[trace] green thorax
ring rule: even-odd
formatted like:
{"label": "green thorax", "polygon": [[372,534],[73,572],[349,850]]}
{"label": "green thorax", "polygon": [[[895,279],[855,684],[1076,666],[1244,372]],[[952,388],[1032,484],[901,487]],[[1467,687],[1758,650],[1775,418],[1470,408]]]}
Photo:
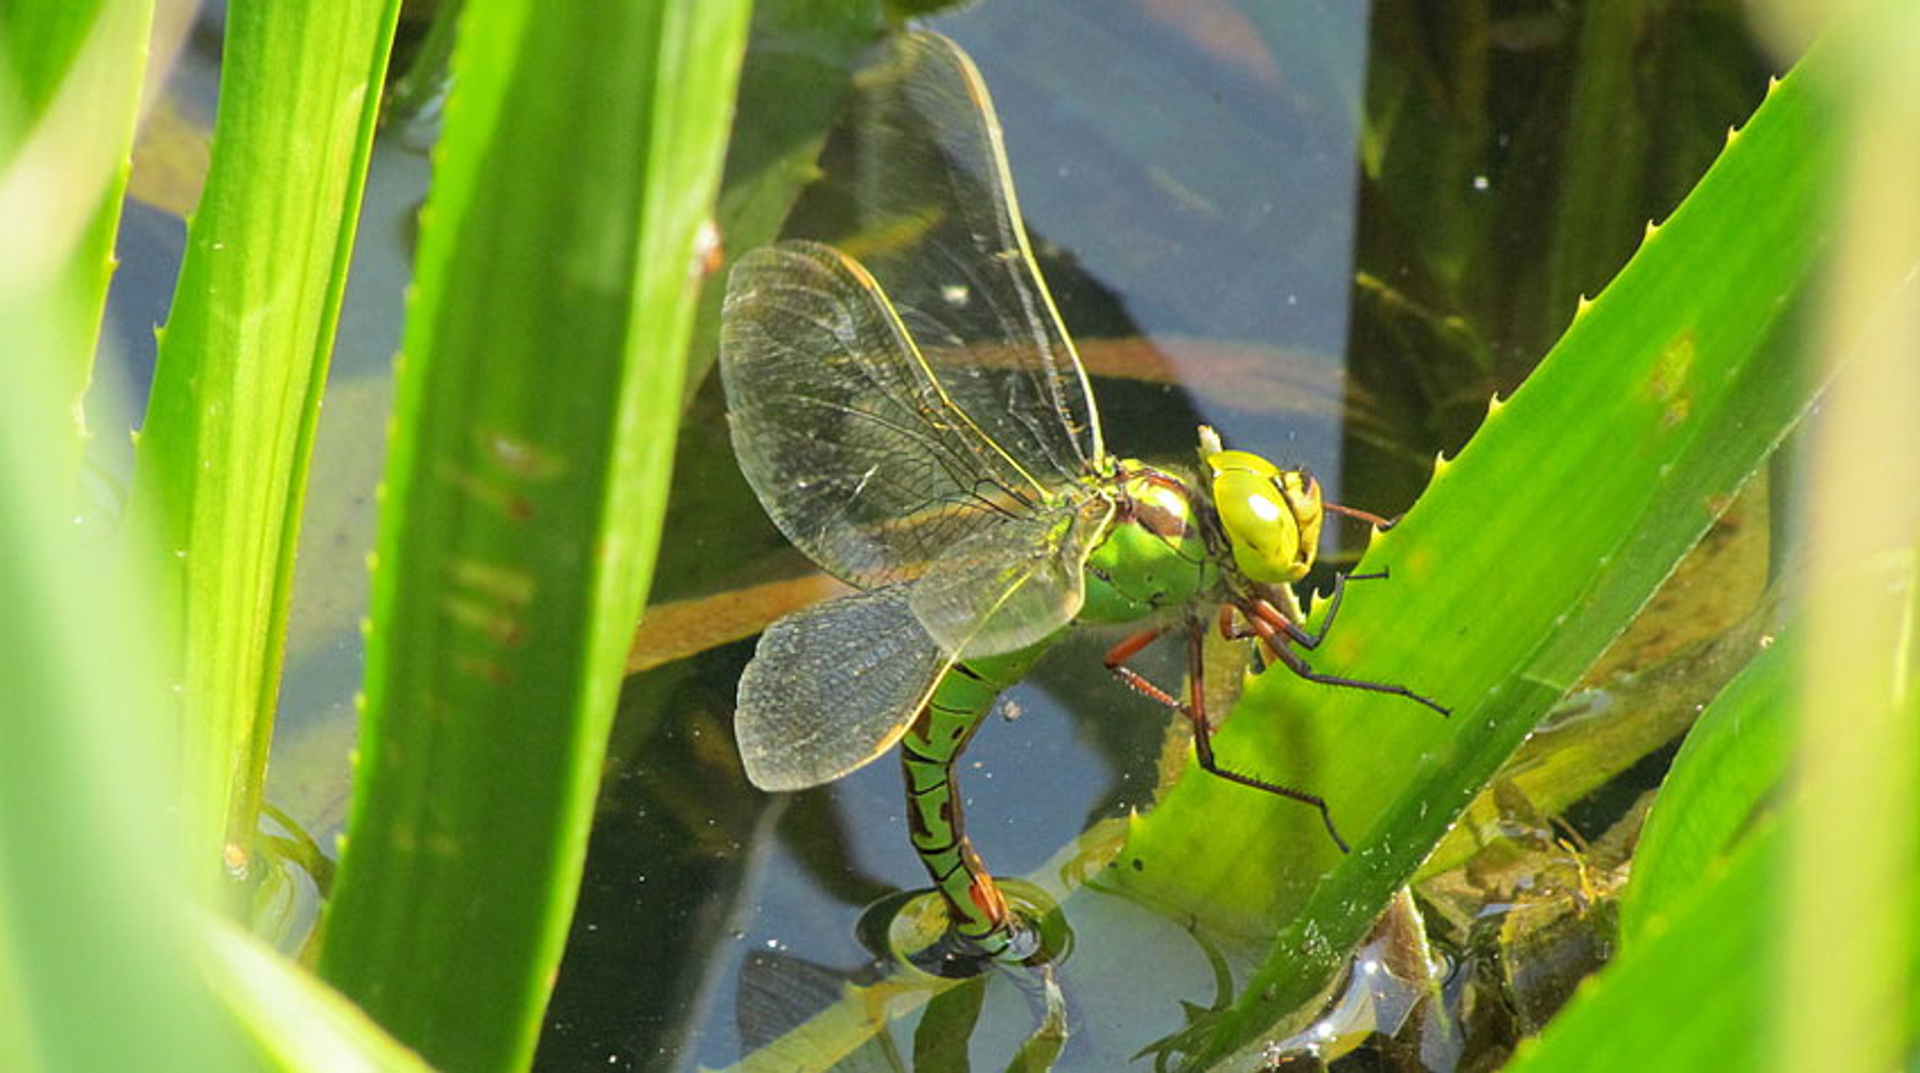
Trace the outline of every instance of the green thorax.
{"label": "green thorax", "polygon": [[1215,526],[1211,506],[1191,482],[1133,460],[1121,461],[1103,489],[1116,505],[1114,520],[1086,562],[1086,599],[1078,618],[1093,623],[1127,623],[1183,606],[1216,590],[1221,579],[1217,556],[1210,550],[1209,526]]}

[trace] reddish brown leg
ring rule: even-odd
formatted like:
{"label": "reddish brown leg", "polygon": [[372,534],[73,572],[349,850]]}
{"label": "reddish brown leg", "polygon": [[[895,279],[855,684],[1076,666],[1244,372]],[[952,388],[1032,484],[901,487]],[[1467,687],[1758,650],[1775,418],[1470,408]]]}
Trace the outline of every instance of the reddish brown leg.
{"label": "reddish brown leg", "polygon": [[1444,716],[1450,716],[1452,710],[1403,686],[1324,674],[1314,671],[1303,656],[1289,647],[1289,641],[1311,650],[1322,640],[1338,609],[1341,586],[1336,582],[1334,601],[1318,632],[1310,634],[1303,628],[1285,618],[1280,611],[1265,600],[1250,600],[1241,608],[1250,626],[1276,658],[1285,663],[1296,676],[1314,683],[1400,696],[1421,704]]}
{"label": "reddish brown leg", "polygon": [[1185,714],[1193,728],[1196,758],[1202,769],[1224,780],[1311,806],[1319,811],[1329,836],[1342,853],[1349,853],[1349,846],[1336,829],[1326,802],[1318,796],[1222,767],[1215,760],[1204,698],[1205,693],[1203,647],[1205,626],[1197,616],[1187,618],[1187,640],[1190,690],[1188,703],[1183,704],[1170,694],[1123,664],[1166,632],[1167,627],[1159,627],[1131,635],[1109,650],[1102,662],[1133,690]]}
{"label": "reddish brown leg", "polygon": [[1398,523],[1398,518],[1390,519],[1359,509],[1323,500],[1322,505],[1324,510],[1370,524],[1384,531],[1389,530]]}
{"label": "reddish brown leg", "polygon": [[1167,632],[1168,626],[1160,626],[1137,632],[1123,639],[1109,650],[1103,658],[1103,665],[1133,691],[1164,705],[1181,710],[1182,706],[1176,698],[1124,664]]}

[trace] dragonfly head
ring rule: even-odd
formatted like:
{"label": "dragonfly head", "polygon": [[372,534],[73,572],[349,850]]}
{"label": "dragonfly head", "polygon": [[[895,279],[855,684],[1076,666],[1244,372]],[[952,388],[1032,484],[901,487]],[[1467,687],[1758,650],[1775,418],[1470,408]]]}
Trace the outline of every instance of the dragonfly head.
{"label": "dragonfly head", "polygon": [[1282,469],[1264,458],[1248,452],[1223,449],[1219,439],[1209,427],[1201,430],[1201,455],[1211,481],[1213,503],[1227,537],[1236,565],[1249,580],[1285,585],[1306,576],[1315,559],[1323,516],[1322,492],[1317,482],[1306,469]]}

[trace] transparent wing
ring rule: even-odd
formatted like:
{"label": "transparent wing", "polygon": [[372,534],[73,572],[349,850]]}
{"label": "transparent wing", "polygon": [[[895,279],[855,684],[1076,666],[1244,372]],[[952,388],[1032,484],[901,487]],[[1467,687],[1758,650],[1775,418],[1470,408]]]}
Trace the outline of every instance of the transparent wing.
{"label": "transparent wing", "polygon": [[1064,503],[1050,512],[1013,519],[964,539],[943,553],[910,588],[910,606],[916,618],[942,649],[970,658],[1014,651],[1042,640],[1072,620],[1084,603],[1084,565],[1115,510],[1106,498],[1090,496],[1078,503]]}
{"label": "transparent wing", "polygon": [[821,232],[807,235],[837,244],[861,262],[880,284],[950,396],[994,441],[1049,485],[1081,479],[1105,454],[1089,382],[1032,257],[1007,166],[1001,132],[986,88],[970,59],[951,41],[934,33],[917,32],[894,37],[861,76],[822,163],[829,180],[817,192]]}
{"label": "transparent wing", "polygon": [[831,600],[782,618],[766,630],[740,680],[735,721],[738,744],[747,775],[756,787],[770,791],[796,790],[835,780],[885,753],[901,737],[953,660],[926,632],[909,607],[905,586],[888,586]]}
{"label": "transparent wing", "polygon": [[915,578],[938,553],[978,531],[1051,502],[1053,494],[995,443],[947,396],[870,276],[843,253],[818,243],[791,241],[747,253],[730,274],[723,318],[720,365],[735,452],[743,472],[774,522],[790,540],[826,569],[857,587],[869,588]]}

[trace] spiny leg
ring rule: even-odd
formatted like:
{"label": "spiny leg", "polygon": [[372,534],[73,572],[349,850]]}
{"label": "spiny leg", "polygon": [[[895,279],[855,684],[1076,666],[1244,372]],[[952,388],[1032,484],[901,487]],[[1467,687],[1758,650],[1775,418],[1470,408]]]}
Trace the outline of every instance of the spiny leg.
{"label": "spiny leg", "polygon": [[1103,665],[1133,691],[1171,708],[1184,711],[1183,707],[1177,699],[1125,664],[1130,659],[1165,634],[1169,628],[1163,625],[1142,630],[1128,636],[1112,647],[1103,658]]}
{"label": "spiny leg", "polygon": [[1240,608],[1253,634],[1259,636],[1266,648],[1298,677],[1314,683],[1400,696],[1420,704],[1446,717],[1451,715],[1451,710],[1435,701],[1404,686],[1320,673],[1314,670],[1302,655],[1290,647],[1290,642],[1311,649],[1324,637],[1338,607],[1338,597],[1341,587],[1337,582],[1335,600],[1317,633],[1309,634],[1303,628],[1289,620],[1266,600],[1248,599]]}
{"label": "spiny leg", "polygon": [[1367,523],[1384,532],[1392,529],[1400,520],[1398,516],[1390,519],[1361,509],[1323,500],[1322,507],[1325,511]]}
{"label": "spiny leg", "polygon": [[1105,666],[1133,690],[1182,713],[1193,727],[1196,759],[1204,771],[1229,782],[1265,792],[1316,808],[1319,812],[1329,836],[1342,853],[1349,853],[1349,847],[1336,828],[1325,800],[1318,796],[1225,768],[1217,763],[1211,746],[1211,732],[1204,697],[1205,687],[1203,649],[1205,626],[1200,618],[1190,615],[1187,620],[1187,643],[1189,668],[1190,700],[1184,704],[1123,663],[1166,633],[1166,626],[1145,630],[1127,637],[1110,649],[1103,660]]}
{"label": "spiny leg", "polygon": [[[1384,570],[1363,574],[1335,573],[1333,589],[1328,609],[1317,631],[1309,633],[1304,626],[1287,617],[1271,600],[1260,598],[1249,601],[1249,606],[1259,613],[1278,629],[1284,632],[1302,647],[1311,650],[1316,649],[1326,635],[1342,605],[1346,582],[1353,581],[1387,579],[1388,573]],[[1223,608],[1222,633],[1231,639],[1239,639],[1255,635],[1251,629],[1237,631],[1229,629],[1231,607]]]}

